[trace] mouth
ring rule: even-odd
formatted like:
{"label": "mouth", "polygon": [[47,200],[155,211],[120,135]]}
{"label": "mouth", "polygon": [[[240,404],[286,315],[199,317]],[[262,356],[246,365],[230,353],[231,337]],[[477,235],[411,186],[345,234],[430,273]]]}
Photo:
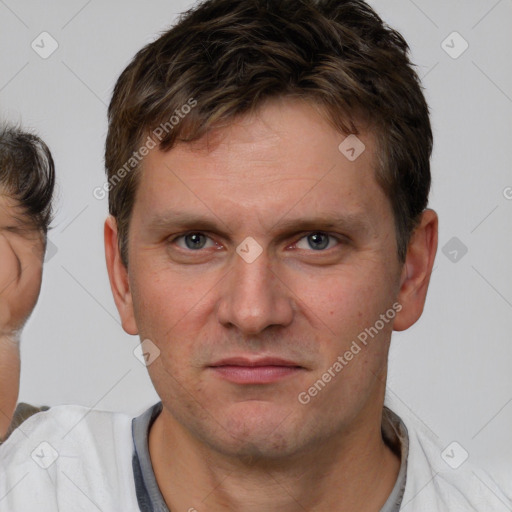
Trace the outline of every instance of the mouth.
{"label": "mouth", "polygon": [[214,371],[217,376],[236,384],[268,384],[282,380],[300,374],[306,369],[295,362],[283,359],[270,357],[252,359],[245,357],[235,357],[218,361],[208,367],[210,369]]}

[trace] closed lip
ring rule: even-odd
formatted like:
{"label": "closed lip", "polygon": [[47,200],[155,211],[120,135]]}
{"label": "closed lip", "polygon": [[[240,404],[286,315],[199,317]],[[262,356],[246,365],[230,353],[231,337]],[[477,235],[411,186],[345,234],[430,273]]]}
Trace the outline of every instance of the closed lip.
{"label": "closed lip", "polygon": [[213,367],[231,366],[248,367],[265,367],[271,366],[303,368],[296,362],[276,357],[250,358],[242,356],[230,357],[218,361],[208,366]]}

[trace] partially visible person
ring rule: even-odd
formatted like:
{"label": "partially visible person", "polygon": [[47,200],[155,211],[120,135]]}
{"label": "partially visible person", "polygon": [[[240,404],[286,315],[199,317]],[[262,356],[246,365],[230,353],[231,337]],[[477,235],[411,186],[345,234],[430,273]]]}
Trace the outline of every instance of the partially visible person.
{"label": "partially visible person", "polygon": [[47,145],[38,137],[19,128],[5,124],[0,126],[0,442],[5,439],[25,418],[42,409],[23,404],[16,407],[19,390],[20,364],[20,338],[23,327],[35,307],[40,291],[42,279],[42,265],[46,248],[47,234],[52,216],[52,199],[55,181],[54,161]]}

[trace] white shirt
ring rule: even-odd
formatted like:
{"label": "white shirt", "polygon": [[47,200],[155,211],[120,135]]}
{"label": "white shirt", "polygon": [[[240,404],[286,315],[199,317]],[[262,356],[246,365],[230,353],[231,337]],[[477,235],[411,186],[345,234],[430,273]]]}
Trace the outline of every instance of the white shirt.
{"label": "white shirt", "polygon": [[[133,467],[134,443],[132,432],[132,418],[125,414],[95,411],[79,406],[58,406],[29,418],[0,448],[0,512],[70,512],[81,511],[124,512],[139,511]],[[404,442],[408,441],[407,463],[401,467],[406,470],[406,482],[400,510],[407,512],[512,512],[512,502],[489,477],[466,461],[454,470],[441,457],[442,449],[424,427],[412,417],[404,417],[400,418],[392,414],[392,427],[399,435],[403,454]],[[386,504],[382,511],[396,510],[396,494]],[[453,459],[459,455],[454,450]]]}

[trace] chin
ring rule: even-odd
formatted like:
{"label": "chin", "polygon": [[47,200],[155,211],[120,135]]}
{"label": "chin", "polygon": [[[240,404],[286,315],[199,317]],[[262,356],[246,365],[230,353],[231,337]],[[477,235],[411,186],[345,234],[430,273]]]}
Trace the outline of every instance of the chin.
{"label": "chin", "polygon": [[280,460],[287,459],[296,453],[296,448],[288,436],[278,433],[273,433],[269,435],[253,432],[242,439],[238,437],[229,439],[217,439],[212,443],[212,447],[218,452],[226,456],[238,459],[247,463],[255,463],[258,461],[272,461],[276,462]]}
{"label": "chin", "polygon": [[240,458],[274,460],[290,456],[296,452],[299,431],[303,437],[305,432],[303,428],[294,428],[294,425],[298,425],[303,422],[295,422],[291,419],[293,414],[281,407],[279,413],[267,404],[260,404],[251,406],[251,411],[246,406],[237,411],[225,415],[222,424],[223,428],[218,429],[215,441],[210,434],[210,445],[217,451],[229,456]]}

